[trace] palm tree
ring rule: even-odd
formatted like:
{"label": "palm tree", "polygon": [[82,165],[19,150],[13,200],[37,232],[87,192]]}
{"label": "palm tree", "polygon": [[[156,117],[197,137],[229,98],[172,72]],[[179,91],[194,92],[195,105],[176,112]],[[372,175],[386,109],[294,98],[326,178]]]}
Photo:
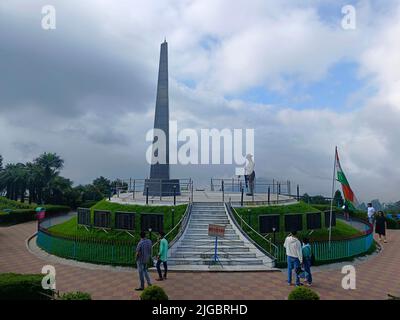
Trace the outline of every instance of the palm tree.
{"label": "palm tree", "polygon": [[51,186],[51,182],[58,176],[60,171],[63,167],[64,161],[55,153],[44,153],[34,160],[34,164],[38,166],[39,170],[41,172],[42,180],[39,186],[39,194],[40,202],[44,201],[48,203],[51,201],[52,191]]}

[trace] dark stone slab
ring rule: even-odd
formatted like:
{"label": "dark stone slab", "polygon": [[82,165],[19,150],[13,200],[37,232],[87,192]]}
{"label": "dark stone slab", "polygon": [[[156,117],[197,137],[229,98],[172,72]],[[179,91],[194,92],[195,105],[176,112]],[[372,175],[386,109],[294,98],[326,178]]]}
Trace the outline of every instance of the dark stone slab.
{"label": "dark stone slab", "polygon": [[144,196],[146,196],[147,190],[148,187],[148,195],[151,196],[174,196],[174,189],[175,191],[175,195],[177,196],[181,195],[179,179],[170,179],[166,180],[154,179],[146,179],[145,181],[145,185],[143,193]]}

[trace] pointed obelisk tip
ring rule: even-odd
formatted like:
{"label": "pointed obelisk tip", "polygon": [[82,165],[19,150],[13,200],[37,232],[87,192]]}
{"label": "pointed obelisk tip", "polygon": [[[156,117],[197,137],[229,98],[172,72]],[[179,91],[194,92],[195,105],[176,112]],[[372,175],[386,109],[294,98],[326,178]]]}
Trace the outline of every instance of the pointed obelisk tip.
{"label": "pointed obelisk tip", "polygon": [[164,43],[167,43],[166,38],[165,36],[164,41]]}

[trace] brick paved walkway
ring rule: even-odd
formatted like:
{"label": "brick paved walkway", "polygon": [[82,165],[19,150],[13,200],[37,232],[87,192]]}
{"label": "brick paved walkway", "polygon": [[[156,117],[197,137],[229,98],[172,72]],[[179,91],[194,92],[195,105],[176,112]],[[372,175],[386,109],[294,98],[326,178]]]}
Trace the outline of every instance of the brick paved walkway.
{"label": "brick paved walkway", "polygon": [[[286,274],[281,272],[269,273],[170,273],[168,280],[157,284],[164,287],[170,299],[188,299],[192,300],[213,299],[285,299],[291,289],[286,284]],[[400,231],[389,231],[389,243],[385,244],[382,252],[360,264],[356,265],[357,275],[357,290],[347,291],[341,288],[341,280],[343,276],[340,269],[332,270],[322,268],[319,272],[314,272],[314,288],[320,295],[322,299],[386,299],[388,293],[400,296]],[[85,291],[91,293],[94,299],[138,299],[138,294],[132,290],[137,286],[137,272],[119,272],[83,269],[79,267],[55,264],[56,270],[57,289],[63,292],[68,291]],[[34,231],[36,226],[34,222],[0,228],[0,273],[6,272],[27,273],[40,273],[42,266],[49,263],[31,254],[25,246],[25,241]],[[150,274],[154,280],[156,273]]]}

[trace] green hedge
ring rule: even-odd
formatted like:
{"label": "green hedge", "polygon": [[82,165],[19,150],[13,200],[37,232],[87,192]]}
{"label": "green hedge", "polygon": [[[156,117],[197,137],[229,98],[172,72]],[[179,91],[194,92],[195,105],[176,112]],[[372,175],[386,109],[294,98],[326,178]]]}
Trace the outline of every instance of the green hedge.
{"label": "green hedge", "polygon": [[[16,224],[34,220],[36,220],[36,214],[35,209],[17,209],[7,213],[0,214],[0,224]],[[71,210],[69,206],[53,205],[46,205],[42,206],[46,209],[46,216],[53,215],[59,213],[63,213],[68,212]]]}
{"label": "green hedge", "polygon": [[163,288],[153,285],[144,289],[144,290],[140,296],[141,301],[142,300],[159,301],[163,301],[168,300],[168,297]]}
{"label": "green hedge", "polygon": [[71,292],[65,293],[59,296],[58,300],[92,300],[91,295],[88,293],[77,291],[79,292]]}
{"label": "green hedge", "polygon": [[400,229],[400,220],[398,220],[387,218],[387,228],[390,229]]}
{"label": "green hedge", "polygon": [[289,294],[288,299],[289,300],[318,300],[320,299],[318,294],[314,291],[309,288],[305,287],[297,287]]}
{"label": "green hedge", "polygon": [[45,295],[50,295],[53,293],[49,290],[43,290],[41,283],[44,275],[30,274],[25,274],[5,273],[0,275],[0,300],[47,300],[51,299]]}

